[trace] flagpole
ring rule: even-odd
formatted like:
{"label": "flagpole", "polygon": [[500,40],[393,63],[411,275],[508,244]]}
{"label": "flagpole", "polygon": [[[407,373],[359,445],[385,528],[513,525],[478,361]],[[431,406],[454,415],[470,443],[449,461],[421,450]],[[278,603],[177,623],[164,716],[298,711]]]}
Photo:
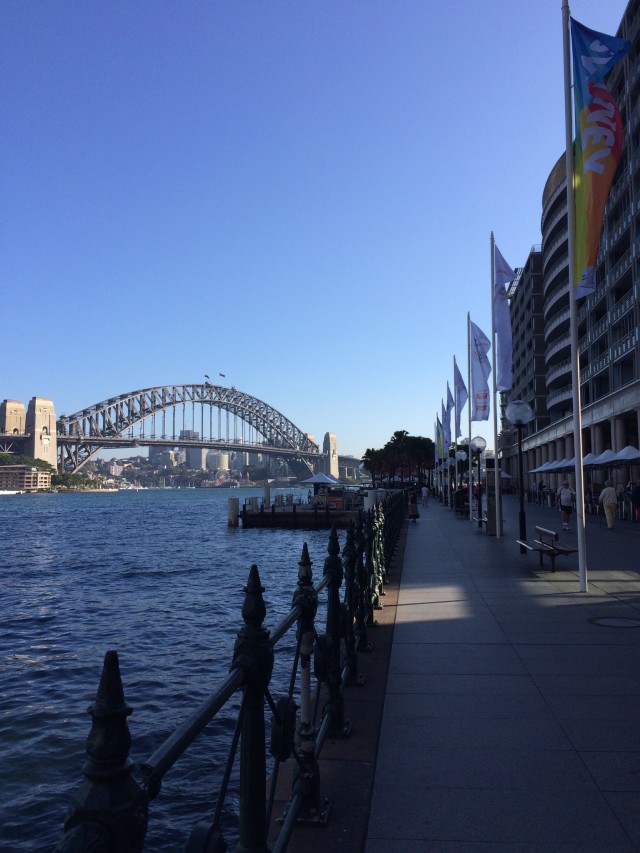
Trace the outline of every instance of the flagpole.
{"label": "flagpole", "polygon": [[490,263],[491,273],[491,305],[492,327],[492,337],[493,411],[494,448],[495,503],[496,531],[496,538],[500,539],[502,527],[501,496],[501,485],[499,471],[497,417],[497,394],[496,361],[496,338],[494,305],[495,297],[495,267],[494,234],[491,230],[490,243],[491,259]]}
{"label": "flagpole", "polygon": [[458,443],[457,428],[456,426],[458,417],[456,384],[455,379],[455,354],[453,357],[453,374],[454,396],[454,424],[453,428],[454,436],[454,448],[455,470],[454,508],[455,513],[455,492],[457,492],[459,471],[458,454]]}
{"label": "flagpole", "polygon": [[570,289],[570,322],[571,344],[573,428],[575,461],[576,501],[576,514],[579,572],[579,592],[588,592],[583,476],[580,373],[578,339],[577,307],[575,293],[575,259],[574,255],[575,231],[574,170],[571,83],[570,41],[569,20],[570,16],[568,0],[562,0],[565,119],[567,192],[568,250],[569,281]]}
{"label": "flagpole", "polygon": [[468,497],[469,509],[469,519],[471,522],[473,518],[472,509],[472,464],[471,441],[471,420],[472,398],[471,373],[470,327],[470,312],[467,312],[467,349],[468,359],[467,357],[468,377],[467,383],[468,391],[468,438],[469,442],[468,449],[468,459],[469,463],[468,476],[468,483],[469,493]]}

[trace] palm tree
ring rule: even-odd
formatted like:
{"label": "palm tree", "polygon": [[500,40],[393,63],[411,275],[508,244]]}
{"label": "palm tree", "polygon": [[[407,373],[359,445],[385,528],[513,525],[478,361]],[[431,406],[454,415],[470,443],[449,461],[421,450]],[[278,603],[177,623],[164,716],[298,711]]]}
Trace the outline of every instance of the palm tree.
{"label": "palm tree", "polygon": [[389,442],[385,445],[385,449],[388,449],[394,460],[394,467],[399,466],[400,470],[400,483],[402,488],[404,481],[404,470],[409,460],[409,433],[405,430],[396,430],[393,434]]}
{"label": "palm tree", "polygon": [[361,461],[364,468],[366,470],[371,474],[373,487],[376,488],[376,475],[382,471],[383,460],[382,455],[382,451],[371,448],[368,448],[364,454]]}

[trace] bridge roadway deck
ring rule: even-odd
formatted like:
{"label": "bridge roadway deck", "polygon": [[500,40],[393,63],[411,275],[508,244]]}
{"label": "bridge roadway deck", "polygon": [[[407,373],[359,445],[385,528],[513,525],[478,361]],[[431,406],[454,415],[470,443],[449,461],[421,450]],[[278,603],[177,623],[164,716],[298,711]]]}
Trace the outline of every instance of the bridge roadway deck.
{"label": "bridge roadway deck", "polygon": [[[498,540],[435,501],[421,511],[420,520],[407,526],[401,577],[392,577],[384,609],[376,613],[380,625],[370,633],[376,648],[363,662],[367,685],[348,689],[345,704],[354,724],[351,739],[328,743],[322,762],[322,788],[333,804],[328,825],[322,829],[296,829],[290,851],[336,850],[363,853],[624,853],[640,850],[640,627],[605,627],[590,620],[607,617],[640,618],[640,524],[621,522],[609,532],[602,517],[587,516],[588,593],[579,593],[577,555],[558,558],[556,574],[539,565],[537,554],[520,555],[517,543],[518,499],[504,496],[505,535]],[[527,504],[527,527],[560,528],[558,510]],[[560,533],[562,542],[576,544],[575,530]]]}

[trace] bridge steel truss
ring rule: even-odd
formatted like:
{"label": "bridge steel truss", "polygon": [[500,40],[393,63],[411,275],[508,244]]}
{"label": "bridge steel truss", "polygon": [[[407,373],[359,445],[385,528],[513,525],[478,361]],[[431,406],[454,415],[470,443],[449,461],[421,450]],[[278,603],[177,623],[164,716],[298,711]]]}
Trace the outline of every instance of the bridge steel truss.
{"label": "bridge steel truss", "polygon": [[[57,421],[58,459],[60,471],[76,472],[100,450],[104,448],[153,444],[218,447],[229,447],[248,452],[284,455],[297,476],[308,476],[314,472],[310,460],[320,457],[319,446],[278,410],[258,399],[236,389],[205,383],[162,386],[133,391],[95,404],[72,415],[61,415]],[[175,434],[175,409],[186,404],[209,406],[238,418],[262,436],[263,442],[257,443],[204,439],[193,441],[176,437],[147,438],[134,436],[133,430],[154,415],[173,409]]]}

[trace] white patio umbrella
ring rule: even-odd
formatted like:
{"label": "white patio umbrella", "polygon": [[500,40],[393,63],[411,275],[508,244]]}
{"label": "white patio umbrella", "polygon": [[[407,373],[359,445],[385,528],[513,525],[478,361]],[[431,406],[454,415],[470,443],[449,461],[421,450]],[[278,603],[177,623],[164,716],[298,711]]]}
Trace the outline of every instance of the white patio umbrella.
{"label": "white patio umbrella", "polygon": [[616,453],[614,459],[615,463],[620,463],[624,464],[640,460],[640,450],[630,445],[628,445],[620,451]]}
{"label": "white patio umbrella", "polygon": [[616,454],[612,450],[608,449],[602,453],[595,457],[590,464],[595,467],[605,467],[612,464],[614,462]]}
{"label": "white patio umbrella", "polygon": [[528,473],[540,473],[548,471],[550,466],[554,464],[549,461],[547,461],[540,466],[536,468],[529,471]]}

